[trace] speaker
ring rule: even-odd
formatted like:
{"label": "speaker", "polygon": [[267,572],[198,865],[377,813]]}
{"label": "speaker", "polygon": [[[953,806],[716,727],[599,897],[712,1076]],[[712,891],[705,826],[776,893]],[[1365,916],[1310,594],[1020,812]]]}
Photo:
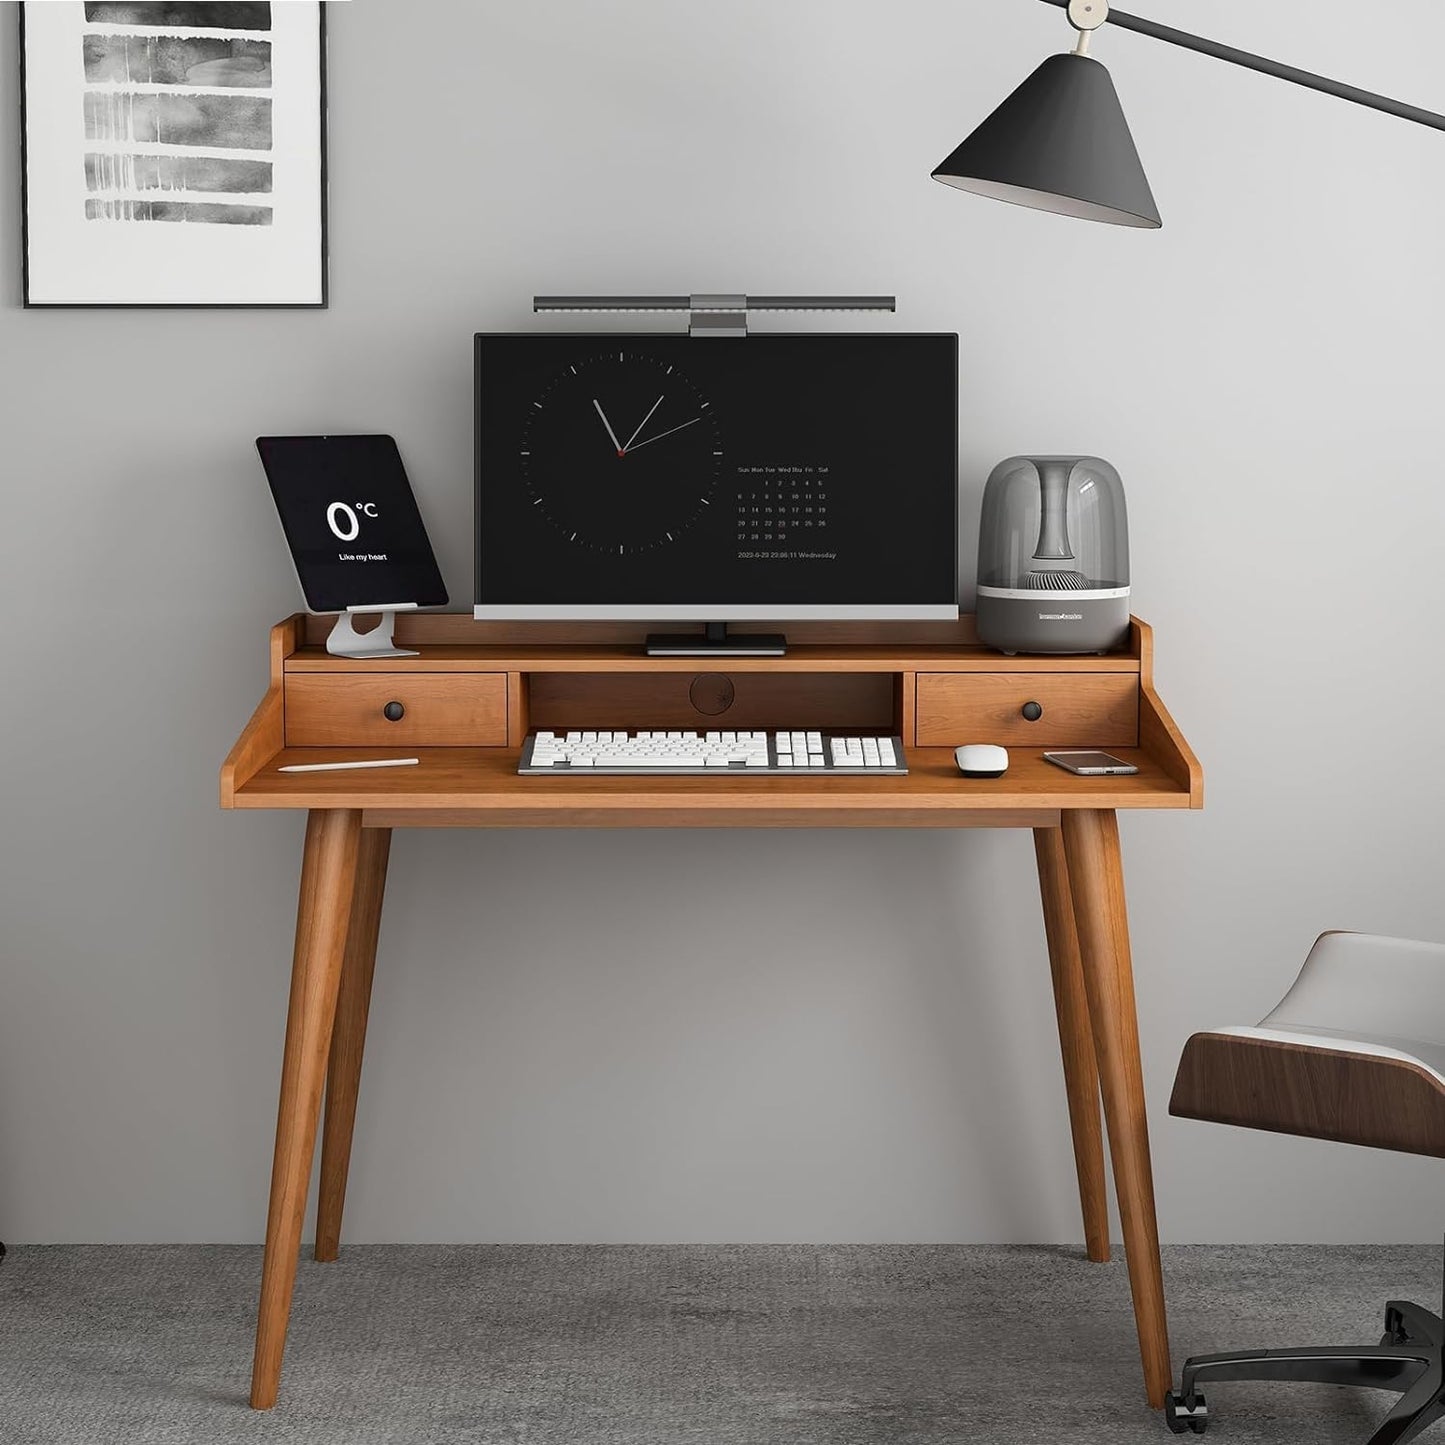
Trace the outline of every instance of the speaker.
{"label": "speaker", "polygon": [[981,641],[1004,652],[1061,655],[1109,652],[1127,640],[1130,611],[1127,518],[1123,484],[1112,464],[1093,456],[1014,456],[1000,463],[988,477],[982,505],[978,561],[977,630]]}

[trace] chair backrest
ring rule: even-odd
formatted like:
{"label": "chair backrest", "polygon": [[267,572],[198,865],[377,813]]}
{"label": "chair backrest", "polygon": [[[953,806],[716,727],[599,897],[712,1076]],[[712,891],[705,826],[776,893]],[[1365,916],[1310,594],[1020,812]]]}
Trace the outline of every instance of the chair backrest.
{"label": "chair backrest", "polygon": [[1197,1033],[1187,1041],[1175,1081],[1169,1112],[1178,1116],[1445,1158],[1445,946],[1363,934],[1327,933],[1318,938],[1292,988],[1259,1026]]}
{"label": "chair backrest", "polygon": [[1259,1026],[1284,1030],[1300,1027],[1329,1030],[1345,1036],[1384,1036],[1445,1045],[1445,945],[1361,933],[1329,932],[1317,938],[1296,980],[1279,1004],[1262,1020]]}

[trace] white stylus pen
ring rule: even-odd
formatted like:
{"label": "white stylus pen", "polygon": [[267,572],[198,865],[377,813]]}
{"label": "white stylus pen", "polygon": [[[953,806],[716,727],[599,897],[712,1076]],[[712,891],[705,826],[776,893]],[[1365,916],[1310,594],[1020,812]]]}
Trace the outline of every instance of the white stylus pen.
{"label": "white stylus pen", "polygon": [[406,758],[333,762],[281,766],[277,771],[288,772],[306,772],[363,769],[415,765],[419,765],[419,758]]}

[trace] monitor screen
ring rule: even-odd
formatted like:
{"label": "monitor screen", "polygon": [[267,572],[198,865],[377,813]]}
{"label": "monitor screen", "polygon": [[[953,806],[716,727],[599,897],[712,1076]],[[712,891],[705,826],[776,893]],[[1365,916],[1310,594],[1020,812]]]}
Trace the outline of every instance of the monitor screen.
{"label": "monitor screen", "polygon": [[670,335],[479,335],[476,339],[477,491],[477,617],[484,618],[796,619],[805,618],[941,618],[957,616],[957,336],[950,334],[830,334],[729,337]]}

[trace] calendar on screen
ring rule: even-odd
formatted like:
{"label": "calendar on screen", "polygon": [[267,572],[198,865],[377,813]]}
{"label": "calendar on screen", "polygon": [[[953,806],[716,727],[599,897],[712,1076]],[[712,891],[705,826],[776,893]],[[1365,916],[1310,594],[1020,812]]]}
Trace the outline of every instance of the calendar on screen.
{"label": "calendar on screen", "polygon": [[830,541],[829,526],[831,505],[829,467],[808,465],[739,466],[736,481],[736,537],[739,560],[755,560],[775,555],[777,560],[786,560],[803,547],[817,551]]}

